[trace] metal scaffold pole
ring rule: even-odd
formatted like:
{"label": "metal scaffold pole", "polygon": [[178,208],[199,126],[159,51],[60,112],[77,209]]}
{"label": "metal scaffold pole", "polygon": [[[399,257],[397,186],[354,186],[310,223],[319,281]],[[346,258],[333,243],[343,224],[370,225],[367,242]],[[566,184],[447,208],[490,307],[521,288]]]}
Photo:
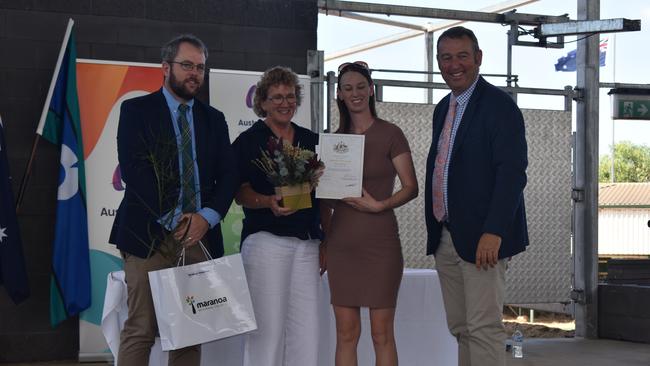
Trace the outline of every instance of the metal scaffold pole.
{"label": "metal scaffold pole", "polygon": [[[593,36],[584,36],[578,41],[577,54],[577,88],[581,93],[581,97],[577,99],[576,114],[576,131],[573,198],[575,203],[574,216],[575,233],[574,238],[574,286],[573,297],[575,301],[576,335],[588,338],[598,338],[597,290],[598,286],[598,219],[597,215],[598,189],[598,156],[599,98],[599,38],[597,33]],[[599,20],[600,0],[578,0],[578,20]]]}

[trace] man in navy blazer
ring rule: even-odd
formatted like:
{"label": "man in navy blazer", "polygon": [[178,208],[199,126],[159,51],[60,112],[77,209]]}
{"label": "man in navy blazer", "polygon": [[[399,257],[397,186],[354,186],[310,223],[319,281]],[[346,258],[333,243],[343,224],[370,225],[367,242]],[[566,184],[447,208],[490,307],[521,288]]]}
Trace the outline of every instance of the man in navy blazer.
{"label": "man in navy blazer", "polygon": [[[238,181],[235,161],[224,116],[221,112],[195,99],[204,80],[207,49],[201,40],[191,35],[182,35],[170,41],[162,50],[163,87],[159,91],[122,102],[117,136],[118,158],[123,179],[126,184],[125,194],[117,212],[109,241],[117,246],[123,257],[128,296],[129,315],[122,331],[118,359],[119,366],[147,365],[157,331],[157,327],[148,277],[149,271],[170,267],[179,252],[161,249],[162,242],[173,237],[185,247],[187,262],[198,262],[206,259],[197,243],[201,241],[215,258],[224,255],[223,241],[219,223],[225,216],[232,202]],[[169,365],[200,365],[200,346],[193,346],[169,352]]]}
{"label": "man in navy blazer", "polygon": [[482,54],[474,33],[463,27],[453,27],[441,34],[437,44],[437,60],[443,78],[452,91],[436,106],[433,116],[433,138],[427,161],[425,199],[425,213],[427,228],[427,255],[435,255],[450,331],[457,338],[459,346],[459,366],[505,366],[504,342],[506,337],[502,321],[502,313],[505,289],[505,269],[510,257],[525,250],[528,240],[523,191],[526,184],[527,152],[524,121],[521,112],[511,97],[479,76]]}

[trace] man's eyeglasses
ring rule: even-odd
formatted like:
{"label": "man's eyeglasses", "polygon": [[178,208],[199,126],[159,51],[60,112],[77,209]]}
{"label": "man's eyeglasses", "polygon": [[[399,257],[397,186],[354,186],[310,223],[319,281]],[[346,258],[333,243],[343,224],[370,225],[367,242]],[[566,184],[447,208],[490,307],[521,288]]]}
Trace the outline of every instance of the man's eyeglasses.
{"label": "man's eyeglasses", "polygon": [[274,95],[267,98],[269,100],[275,105],[280,105],[286,100],[288,104],[295,104],[297,101],[297,96],[294,94],[290,94],[285,96],[283,95],[277,94],[279,95]]}
{"label": "man's eyeglasses", "polygon": [[191,62],[187,61],[180,62],[172,61],[168,61],[169,64],[179,64],[181,68],[185,71],[193,71],[195,68],[198,72],[202,73],[205,72],[206,68],[206,64],[195,64]]}
{"label": "man's eyeglasses", "polygon": [[356,65],[360,67],[369,71],[369,67],[367,63],[363,61],[355,61],[353,62],[347,62],[343,63],[338,67],[338,71],[339,73],[347,67],[348,67],[352,65]]}

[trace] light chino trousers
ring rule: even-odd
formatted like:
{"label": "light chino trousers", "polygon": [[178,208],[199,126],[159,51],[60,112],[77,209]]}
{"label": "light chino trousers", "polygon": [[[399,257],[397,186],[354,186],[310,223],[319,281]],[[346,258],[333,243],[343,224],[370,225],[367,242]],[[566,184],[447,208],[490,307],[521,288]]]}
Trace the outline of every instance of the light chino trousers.
{"label": "light chino trousers", "polygon": [[260,232],[249,235],[243,242],[241,252],[257,323],[259,329],[246,335],[244,350],[244,366],[299,366],[318,365],[318,356],[319,330],[318,303],[320,290],[319,267],[319,241],[277,236],[266,232]]}
{"label": "light chino trousers", "polygon": [[502,320],[502,315],[505,290],[505,273],[507,265],[507,259],[499,260],[497,265],[486,270],[478,270],[474,263],[469,263],[460,258],[454,247],[450,233],[447,229],[443,227],[440,244],[435,255],[436,267],[440,281],[449,330],[458,342],[458,366],[505,366],[505,343],[506,335]]}
{"label": "light chino trousers", "polygon": [[[123,252],[125,279],[127,287],[127,294],[128,316],[120,335],[120,345],[116,365],[123,366],[144,366],[148,365],[151,350],[158,332],[157,324],[149,281],[148,272],[171,267],[170,262],[157,252],[149,258],[145,259],[132,255]],[[201,345],[196,345],[170,351],[168,365],[173,366],[199,366],[201,358]],[[186,250],[186,264],[196,263],[207,260],[203,252],[197,244]]]}

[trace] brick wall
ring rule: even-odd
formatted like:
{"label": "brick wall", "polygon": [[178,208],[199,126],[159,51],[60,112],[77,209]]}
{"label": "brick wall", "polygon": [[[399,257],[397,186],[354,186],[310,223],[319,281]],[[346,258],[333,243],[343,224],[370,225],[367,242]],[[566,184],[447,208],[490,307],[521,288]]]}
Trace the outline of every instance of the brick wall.
{"label": "brick wall", "polygon": [[[203,40],[209,48],[208,67],[260,71],[278,64],[289,66],[299,73],[306,73],[306,54],[308,49],[316,49],[317,9],[315,0],[74,0],[0,0],[0,111],[4,124],[13,185],[16,195],[29,158],[38,122],[61,44],[68,18],[74,18],[78,58],[160,63],[160,46],[178,33],[193,33]],[[27,301],[17,306],[12,303],[4,290],[0,289],[0,362],[73,359],[78,355],[78,319],[69,319],[55,329],[49,327],[49,287],[51,260],[51,245],[54,233],[55,206],[58,181],[58,148],[45,141],[40,141],[25,198],[19,212],[19,219],[32,294]]]}

